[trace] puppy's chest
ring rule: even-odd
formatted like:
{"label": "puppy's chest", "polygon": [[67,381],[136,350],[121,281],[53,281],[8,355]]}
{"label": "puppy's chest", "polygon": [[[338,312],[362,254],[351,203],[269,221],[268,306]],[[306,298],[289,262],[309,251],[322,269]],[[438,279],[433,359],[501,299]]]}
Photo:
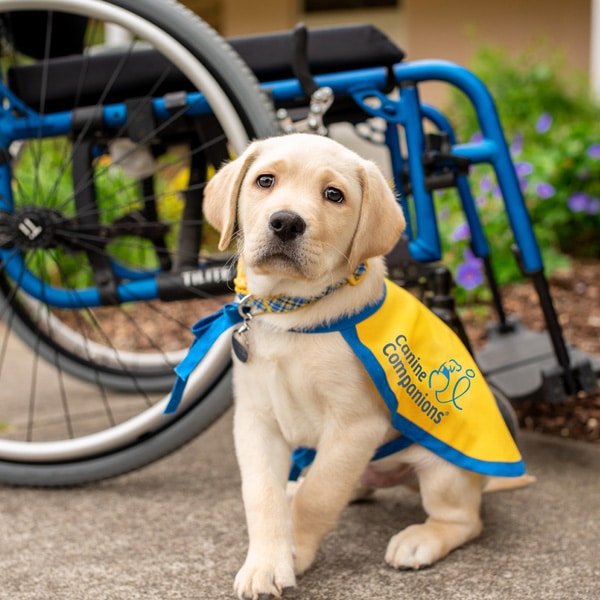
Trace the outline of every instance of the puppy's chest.
{"label": "puppy's chest", "polygon": [[335,367],[346,369],[353,368],[352,354],[341,337],[336,334],[293,333],[284,331],[276,331],[255,326],[248,337],[249,366],[257,373],[271,381],[277,381],[287,387],[305,392],[311,389],[319,389],[321,385],[331,381],[332,372]]}
{"label": "puppy's chest", "polygon": [[243,365],[238,365],[245,373],[244,382],[252,388],[247,390],[269,406],[269,410],[273,412],[286,438],[297,443],[310,443],[313,436],[318,437],[326,414],[330,415],[339,411],[347,414],[350,406],[354,404],[354,410],[360,410],[356,405],[364,400],[363,373],[353,354],[339,334],[311,334],[276,331],[255,327],[249,337],[249,361]]}

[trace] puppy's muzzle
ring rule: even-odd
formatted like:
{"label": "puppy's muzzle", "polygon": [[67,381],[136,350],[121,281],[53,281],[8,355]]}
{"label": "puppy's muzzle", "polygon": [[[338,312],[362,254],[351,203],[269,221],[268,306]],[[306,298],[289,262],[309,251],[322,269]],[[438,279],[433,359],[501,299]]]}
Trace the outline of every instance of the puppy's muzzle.
{"label": "puppy's muzzle", "polygon": [[288,242],[294,240],[305,232],[306,228],[306,223],[300,215],[291,211],[277,211],[270,216],[269,221],[269,229],[283,242]]}

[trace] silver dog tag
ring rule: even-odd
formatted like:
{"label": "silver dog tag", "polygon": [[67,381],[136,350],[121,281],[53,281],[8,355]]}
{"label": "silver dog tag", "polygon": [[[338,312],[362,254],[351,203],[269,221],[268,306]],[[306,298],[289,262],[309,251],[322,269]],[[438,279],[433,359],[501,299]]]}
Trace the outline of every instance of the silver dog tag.
{"label": "silver dog tag", "polygon": [[249,356],[249,345],[245,335],[249,328],[245,322],[241,327],[235,330],[232,335],[232,346],[234,354],[242,363],[247,363]]}
{"label": "silver dog tag", "polygon": [[246,334],[249,330],[253,316],[251,312],[251,307],[249,303],[251,297],[250,293],[240,300],[238,307],[238,313],[243,318],[243,322],[240,327],[233,332],[232,337],[232,347],[235,355],[241,362],[246,363],[249,357],[249,343]]}

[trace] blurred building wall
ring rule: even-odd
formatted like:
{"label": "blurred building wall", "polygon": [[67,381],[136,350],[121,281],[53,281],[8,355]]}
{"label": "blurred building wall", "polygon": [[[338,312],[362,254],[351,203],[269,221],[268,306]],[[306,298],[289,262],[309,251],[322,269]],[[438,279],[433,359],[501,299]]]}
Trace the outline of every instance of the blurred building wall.
{"label": "blurred building wall", "polygon": [[[586,73],[590,72],[591,25],[592,9],[593,0],[475,0],[399,0],[396,7],[341,10],[305,13],[303,0],[182,0],[226,36],[234,36],[289,29],[302,20],[310,27],[365,22],[372,23],[387,33],[406,53],[409,60],[424,58],[442,58],[468,66],[478,46],[484,43],[505,47],[516,53],[528,49],[536,40],[545,39],[550,41],[549,48],[563,51],[570,68]],[[422,93],[424,100],[437,104],[443,103],[445,96],[441,86],[431,85],[425,87]]]}
{"label": "blurred building wall", "polygon": [[[570,68],[586,73],[590,73],[591,17],[591,0],[510,0],[493,1],[471,0],[404,0],[407,37],[406,44],[409,59],[442,58],[467,66],[479,45],[484,44],[504,47],[515,53],[530,49],[534,43],[542,39],[549,41],[548,47],[550,51],[558,50],[563,53]],[[442,97],[439,89],[433,88],[424,94],[427,101]]]}

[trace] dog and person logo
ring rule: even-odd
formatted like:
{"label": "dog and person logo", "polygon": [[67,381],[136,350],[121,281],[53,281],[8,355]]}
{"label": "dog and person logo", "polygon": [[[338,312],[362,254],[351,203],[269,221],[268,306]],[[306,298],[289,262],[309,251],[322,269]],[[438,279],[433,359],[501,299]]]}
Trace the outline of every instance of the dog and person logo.
{"label": "dog and person logo", "polygon": [[471,355],[455,333],[408,291],[388,281],[384,299],[376,311],[342,334],[361,360],[390,411],[392,423],[399,431],[413,442],[421,444],[459,466],[488,475],[518,476],[525,472],[519,450],[499,410],[495,399]]}

